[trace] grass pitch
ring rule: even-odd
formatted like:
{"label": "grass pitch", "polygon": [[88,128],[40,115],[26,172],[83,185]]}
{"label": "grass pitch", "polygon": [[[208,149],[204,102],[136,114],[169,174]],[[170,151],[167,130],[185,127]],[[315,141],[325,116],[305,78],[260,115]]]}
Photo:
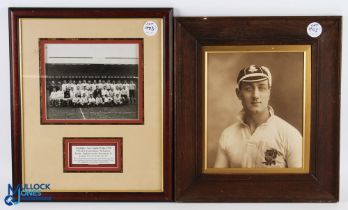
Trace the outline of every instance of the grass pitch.
{"label": "grass pitch", "polygon": [[90,120],[97,119],[138,119],[138,105],[134,104],[130,104],[128,105],[124,105],[108,107],[47,107],[47,119],[86,119]]}

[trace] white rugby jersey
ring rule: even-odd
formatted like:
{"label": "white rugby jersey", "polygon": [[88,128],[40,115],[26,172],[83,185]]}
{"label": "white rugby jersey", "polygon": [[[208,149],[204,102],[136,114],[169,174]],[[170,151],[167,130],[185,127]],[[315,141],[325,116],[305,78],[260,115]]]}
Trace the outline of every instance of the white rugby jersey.
{"label": "white rugby jersey", "polygon": [[57,92],[56,91],[52,91],[49,97],[50,101],[51,100],[57,99]]}
{"label": "white rugby jersey", "polygon": [[97,97],[96,100],[96,104],[100,104],[103,103],[103,99],[101,97]]}
{"label": "white rugby jersey", "polygon": [[132,84],[129,84],[129,90],[135,90],[136,89],[136,85],[134,83],[130,83]]}
{"label": "white rugby jersey", "polygon": [[62,84],[62,88],[61,88],[63,92],[65,91],[68,86],[68,84],[64,83]]}
{"label": "white rugby jersey", "polygon": [[257,127],[253,134],[251,134],[249,126],[243,122],[244,116],[244,110],[238,116],[238,121],[225,129],[220,136],[218,150],[216,160],[214,167],[217,168],[261,168],[265,167],[280,168],[302,168],[302,137],[298,130],[288,123],[274,114],[273,109],[269,106],[270,114],[270,118],[264,123]]}

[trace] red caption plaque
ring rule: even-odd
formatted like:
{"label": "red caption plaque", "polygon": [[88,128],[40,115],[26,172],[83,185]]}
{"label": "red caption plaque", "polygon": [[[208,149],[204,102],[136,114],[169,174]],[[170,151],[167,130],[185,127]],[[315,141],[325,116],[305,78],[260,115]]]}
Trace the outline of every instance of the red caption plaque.
{"label": "red caption plaque", "polygon": [[122,140],[121,136],[116,138],[63,138],[64,154],[64,172],[122,172]]}

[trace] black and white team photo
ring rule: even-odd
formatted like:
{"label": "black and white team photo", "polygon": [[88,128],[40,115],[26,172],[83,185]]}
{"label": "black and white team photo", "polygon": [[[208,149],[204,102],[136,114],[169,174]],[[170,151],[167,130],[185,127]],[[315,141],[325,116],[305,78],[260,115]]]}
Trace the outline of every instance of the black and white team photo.
{"label": "black and white team photo", "polygon": [[112,43],[108,44],[90,43],[68,43],[46,43],[44,48],[45,50],[45,69],[43,77],[45,80],[44,96],[46,109],[44,113],[47,120],[83,120],[126,120],[134,120],[139,119],[142,109],[141,86],[139,89],[139,74],[141,77],[141,60],[139,52],[140,43]]}

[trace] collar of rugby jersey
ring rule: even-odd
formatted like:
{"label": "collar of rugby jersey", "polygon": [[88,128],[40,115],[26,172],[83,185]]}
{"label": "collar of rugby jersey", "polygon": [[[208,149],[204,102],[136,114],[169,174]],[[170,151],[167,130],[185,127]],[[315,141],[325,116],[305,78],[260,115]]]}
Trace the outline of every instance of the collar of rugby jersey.
{"label": "collar of rugby jersey", "polygon": [[[269,123],[273,120],[275,115],[274,116],[274,111],[272,107],[270,106],[268,106],[268,111],[269,109],[270,116],[267,120],[267,121],[258,126],[259,127],[263,125],[267,125]],[[243,110],[245,109],[241,110],[239,114],[238,114],[236,118],[237,118],[240,123],[245,126],[246,126],[250,127],[244,122],[245,115],[245,111]]]}

